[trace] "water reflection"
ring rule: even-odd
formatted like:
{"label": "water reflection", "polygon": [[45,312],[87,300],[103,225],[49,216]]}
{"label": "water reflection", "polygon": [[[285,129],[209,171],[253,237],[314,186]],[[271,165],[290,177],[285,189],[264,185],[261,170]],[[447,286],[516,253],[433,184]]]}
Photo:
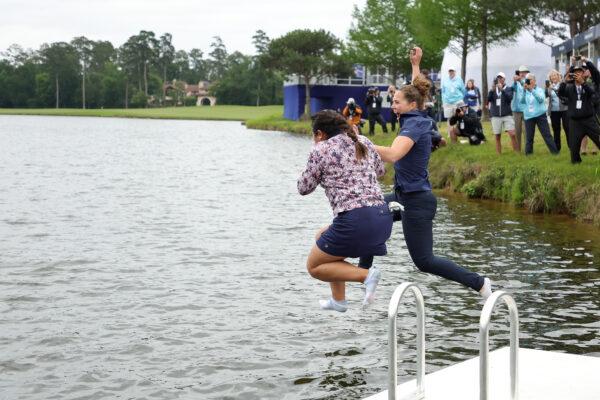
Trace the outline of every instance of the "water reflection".
{"label": "water reflection", "polygon": [[[477,355],[477,325],[481,303],[477,295],[452,283],[418,272],[412,265],[402,238],[401,226],[395,226],[389,255],[376,260],[384,274],[376,305],[365,314],[360,308],[361,288],[352,284],[348,291],[351,308],[344,316],[318,311],[317,300],[328,293],[327,286],[308,277],[303,263],[316,230],[332,218],[322,191],[306,198],[297,195],[294,181],[305,163],[311,141],[304,137],[270,132],[249,131],[237,123],[0,116],[0,393],[11,399],[141,398],[264,399],[359,399],[387,387],[387,300],[401,281],[412,280],[423,288],[427,305],[427,372]],[[491,277],[497,285],[513,293],[520,307],[522,346],[584,354],[600,354],[599,231],[562,217],[531,216],[502,206],[454,197],[441,199],[435,229],[436,251]],[[400,311],[398,339],[401,381],[414,375],[414,315],[410,301]],[[499,312],[492,327],[492,348],[508,342],[504,311]]]}

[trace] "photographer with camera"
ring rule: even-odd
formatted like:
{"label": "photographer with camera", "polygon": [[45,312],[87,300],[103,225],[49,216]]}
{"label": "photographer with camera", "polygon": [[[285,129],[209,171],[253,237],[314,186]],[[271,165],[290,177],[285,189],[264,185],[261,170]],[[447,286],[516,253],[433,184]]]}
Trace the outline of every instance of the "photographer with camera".
{"label": "photographer with camera", "polygon": [[580,163],[582,160],[580,154],[580,148],[583,137],[588,136],[600,149],[600,124],[596,115],[596,111],[600,105],[600,100],[599,95],[592,86],[585,81],[585,73],[582,63],[578,63],[570,68],[559,88],[558,95],[567,99],[568,107],[571,159],[571,163]]}
{"label": "photographer with camera", "polygon": [[[577,61],[581,61],[581,66],[584,72],[584,78],[594,89],[596,93],[600,95],[600,73],[591,61],[585,57],[579,55],[577,56],[571,57],[571,65],[573,66]],[[587,154],[588,140],[587,136],[583,138],[581,146],[581,154],[585,155]],[[596,108],[596,115],[600,116],[600,106]],[[592,150],[592,154],[597,154],[597,150]]]}
{"label": "photographer with camera", "polygon": [[560,73],[555,70],[551,70],[548,75],[548,79],[546,82],[546,96],[549,100],[549,111],[554,140],[558,151],[561,151],[561,123],[567,139],[567,144],[569,144],[569,139],[567,105],[563,102],[565,101],[558,96],[558,91],[562,79]]}
{"label": "photographer with camera", "polygon": [[[461,77],[456,75],[456,70],[453,68],[449,68],[448,73],[448,77],[443,79],[441,85],[443,109],[444,111],[444,118],[449,120],[453,115],[457,108],[457,104],[462,103],[466,92],[464,83]],[[450,139],[454,144],[457,140],[456,136],[451,135],[453,131],[450,124],[448,124],[448,132]]]}
{"label": "photographer with camera", "polygon": [[529,70],[525,65],[521,65],[513,77],[513,99],[511,106],[515,127],[515,133],[519,151],[520,152],[522,148],[522,139],[524,110],[522,100],[524,93],[523,85],[526,76],[529,72]]}
{"label": "photographer with camera", "polygon": [[[393,84],[388,87],[387,94],[387,102],[391,105],[393,102],[393,98],[395,94],[396,90],[396,88]],[[396,124],[398,119],[396,114],[395,114],[393,110],[391,110],[391,118],[390,122],[391,126],[391,131],[394,132],[396,131]]]}
{"label": "photographer with camera", "polygon": [[382,127],[384,133],[388,133],[387,127],[386,123],[381,114],[382,105],[383,99],[380,95],[379,90],[375,87],[373,87],[368,90],[367,95],[365,102],[369,113],[368,117],[369,123],[369,135],[374,135],[375,126],[378,122]]}
{"label": "photographer with camera", "polygon": [[536,124],[539,129],[542,136],[551,154],[557,154],[558,150],[550,133],[550,129],[546,115],[547,111],[547,107],[545,101],[545,94],[543,89],[537,86],[536,78],[533,73],[527,74],[523,84],[524,95],[521,99],[521,104],[524,109],[523,113],[525,121],[526,138],[525,155],[533,154],[534,139]]}
{"label": "photographer with camera", "polygon": [[361,131],[362,123],[361,119],[363,111],[355,102],[354,98],[349,98],[344,109],[343,108],[342,114],[346,119],[351,127],[357,127],[359,135],[363,133]]}
{"label": "photographer with camera", "polygon": [[514,152],[519,152],[518,144],[515,135],[515,127],[512,113],[511,104],[513,93],[512,87],[506,87],[505,76],[504,72],[499,72],[494,80],[494,84],[488,94],[487,99],[491,117],[492,130],[495,136],[496,146],[496,152],[501,155],[501,135],[503,131],[508,132]]}
{"label": "photographer with camera", "polygon": [[479,118],[475,110],[470,107],[462,101],[456,104],[456,109],[454,115],[449,120],[451,138],[457,138],[458,136],[467,137],[471,145],[478,145],[485,141],[485,137],[483,134],[483,129]]}

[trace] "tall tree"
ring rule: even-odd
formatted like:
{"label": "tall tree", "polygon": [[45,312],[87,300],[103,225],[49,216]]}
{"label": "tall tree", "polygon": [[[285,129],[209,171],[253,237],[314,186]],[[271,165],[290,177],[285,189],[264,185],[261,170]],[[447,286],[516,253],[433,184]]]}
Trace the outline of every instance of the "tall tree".
{"label": "tall tree", "polygon": [[305,108],[304,119],[310,118],[310,102],[311,80],[320,78],[325,76],[350,75],[352,71],[352,67],[348,60],[341,56],[342,44],[334,35],[324,30],[305,30],[292,31],[270,42],[266,59],[269,66],[288,75],[296,75],[301,78],[305,85]]}
{"label": "tall tree", "polygon": [[257,72],[256,86],[257,84],[256,95],[256,107],[260,106],[261,85],[265,79],[265,74],[266,70],[263,65],[265,61],[265,54],[267,53],[270,40],[264,31],[258,29],[253,36],[253,43],[255,47],[256,51],[256,55],[254,58],[254,66]]}
{"label": "tall tree", "polygon": [[175,49],[172,43],[172,35],[169,33],[164,33],[160,38],[158,46],[158,59],[159,65],[162,71],[162,85],[163,89],[162,94],[162,100],[164,104],[166,93],[167,71],[169,67],[173,62],[175,55]]}
{"label": "tall tree", "polygon": [[82,108],[85,109],[86,107],[86,72],[88,68],[90,61],[92,53],[93,46],[93,42],[84,36],[79,36],[81,37],[76,37],[71,41],[71,45],[76,49],[78,55],[82,73]]}
{"label": "tall tree", "polygon": [[59,108],[61,103],[61,81],[68,82],[70,78],[77,74],[78,64],[78,54],[74,47],[65,42],[58,42],[48,45],[46,44],[42,45],[40,52],[45,67],[54,80],[55,86],[55,108]]}
{"label": "tall tree", "polygon": [[[400,76],[410,74],[412,69],[408,57],[409,51],[418,43],[424,50],[424,58],[422,62],[424,66],[436,66],[441,63],[443,56],[443,50],[447,44],[447,38],[440,36],[442,44],[434,40],[427,40],[429,34],[418,25],[414,25],[414,16],[418,11],[415,5],[420,2],[405,0],[368,0],[362,10],[356,5],[353,12],[353,20],[348,37],[348,44],[349,54],[352,59],[373,69],[385,66],[394,84]],[[417,42],[420,38],[422,43]]]}
{"label": "tall tree", "polygon": [[190,71],[193,78],[194,83],[208,79],[207,74],[207,68],[206,61],[203,57],[204,55],[202,51],[198,48],[194,48],[190,50],[188,55]]}
{"label": "tall tree", "polygon": [[[544,36],[551,35],[565,39],[563,31],[565,26],[568,30],[569,37],[573,37],[579,33],[583,32],[597,24],[600,23],[600,2],[597,0],[531,0],[531,9],[536,11],[535,19],[531,17],[529,27],[539,41],[544,41]],[[544,17],[563,26],[557,27],[546,21],[544,21]]]}
{"label": "tall tree", "polygon": [[208,55],[212,58],[210,65],[211,65],[209,79],[213,81],[217,81],[222,77],[224,73],[227,68],[227,61],[228,55],[226,47],[222,40],[219,36],[215,36],[213,41],[210,46],[212,50]]}

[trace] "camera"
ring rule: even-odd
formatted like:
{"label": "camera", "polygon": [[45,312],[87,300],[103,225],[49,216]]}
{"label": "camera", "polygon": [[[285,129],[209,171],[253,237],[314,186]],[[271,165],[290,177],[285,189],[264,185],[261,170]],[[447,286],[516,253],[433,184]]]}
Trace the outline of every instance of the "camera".
{"label": "camera", "polygon": [[530,85],[531,84],[531,80],[527,78],[526,80],[525,78],[525,83],[526,85]]}
{"label": "camera", "polygon": [[373,87],[372,87],[368,89],[367,94],[369,96],[374,96],[376,93],[377,88]]}
{"label": "camera", "polygon": [[520,71],[518,70],[515,71],[515,76],[519,76],[520,75]]}
{"label": "camera", "polygon": [[575,60],[578,61],[579,61],[583,58],[582,57],[581,55],[577,55],[576,57],[575,55]]}
{"label": "camera", "polygon": [[545,83],[546,87],[550,87],[551,82],[549,81],[551,80],[546,80]]}
{"label": "camera", "polygon": [[497,77],[493,80],[493,84],[496,85],[498,84],[498,78]]}

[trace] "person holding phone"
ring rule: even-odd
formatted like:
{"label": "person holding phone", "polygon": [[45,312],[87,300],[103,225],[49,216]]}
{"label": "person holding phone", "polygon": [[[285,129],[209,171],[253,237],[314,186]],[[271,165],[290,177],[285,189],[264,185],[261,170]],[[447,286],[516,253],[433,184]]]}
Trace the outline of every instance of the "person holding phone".
{"label": "person holding phone", "polygon": [[558,92],[562,78],[559,72],[555,70],[551,70],[548,76],[549,79],[546,82],[546,96],[549,100],[549,111],[554,140],[556,146],[559,151],[561,150],[561,123],[567,139],[567,144],[569,144],[569,135],[568,124],[567,105],[563,103],[563,99],[558,96]]}
{"label": "person holding phone", "polygon": [[513,99],[511,105],[514,120],[515,130],[515,134],[519,151],[522,149],[522,137],[524,117],[524,110],[522,100],[525,93],[524,92],[523,86],[526,75],[530,72],[526,66],[522,65],[515,72],[513,79],[513,83],[512,87],[513,91]]}
{"label": "person holding phone", "polygon": [[526,134],[525,154],[528,155],[533,153],[534,136],[536,127],[537,126],[551,154],[557,154],[558,151],[551,135],[546,114],[547,112],[547,107],[545,103],[545,97],[544,90],[537,86],[536,76],[529,72],[524,80],[523,87],[524,94],[521,99],[521,105],[524,110],[524,115]]}

